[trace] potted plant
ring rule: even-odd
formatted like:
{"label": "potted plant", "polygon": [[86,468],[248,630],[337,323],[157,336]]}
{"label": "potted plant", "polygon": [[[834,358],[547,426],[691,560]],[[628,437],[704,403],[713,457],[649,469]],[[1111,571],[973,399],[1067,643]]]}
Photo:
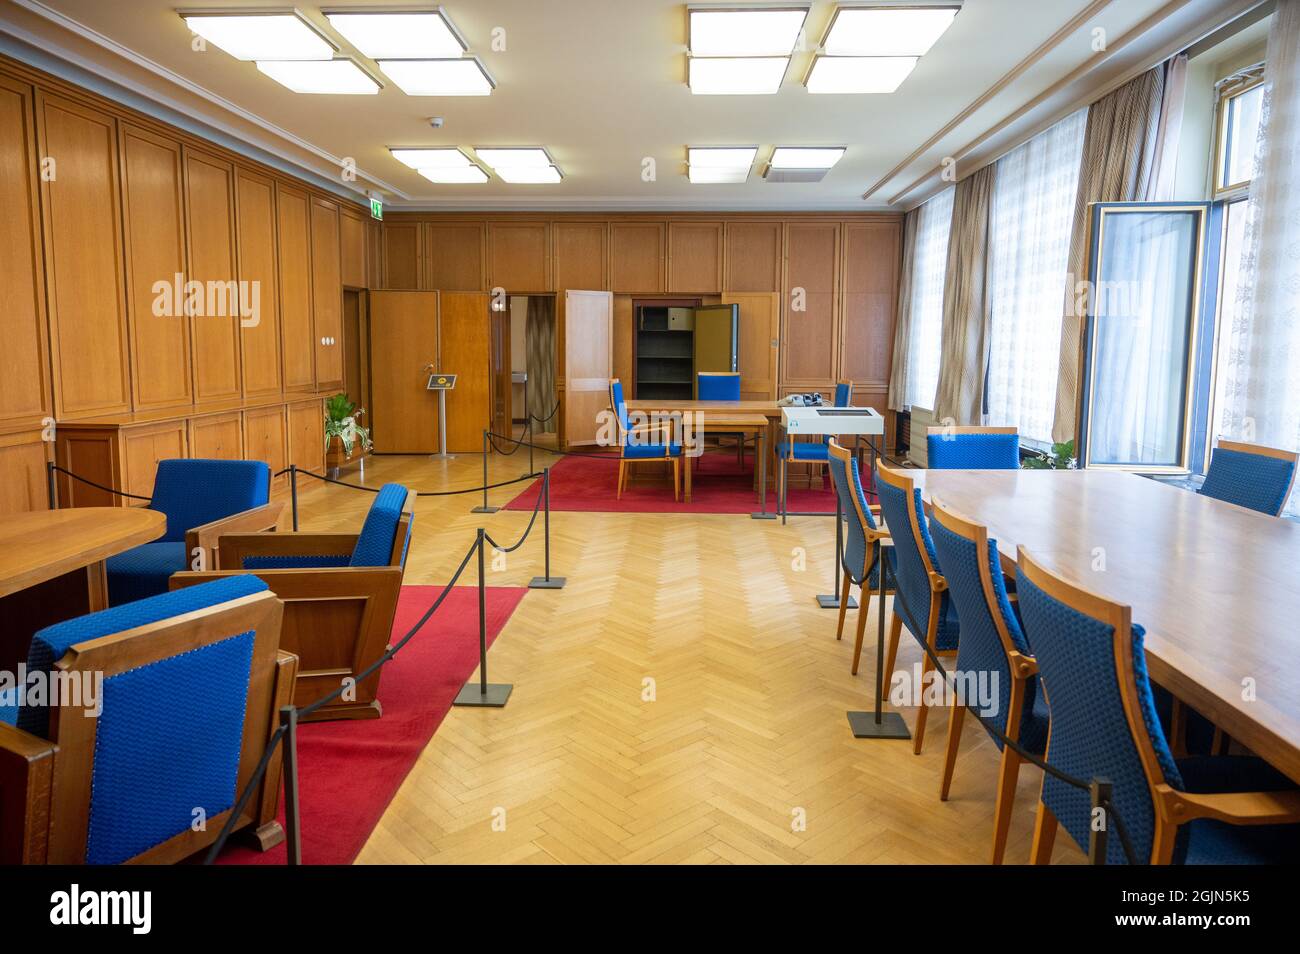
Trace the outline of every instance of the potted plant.
{"label": "potted plant", "polygon": [[325,403],[325,443],[327,468],[332,472],[337,472],[342,466],[365,457],[371,449],[370,430],[358,424],[358,419],[365,414],[365,408],[360,408],[342,392],[327,399]]}
{"label": "potted plant", "polygon": [[1021,461],[1021,467],[1025,469],[1075,469],[1077,465],[1075,446],[1075,441],[1072,439],[1065,442],[1054,443],[1048,453],[1036,452]]}

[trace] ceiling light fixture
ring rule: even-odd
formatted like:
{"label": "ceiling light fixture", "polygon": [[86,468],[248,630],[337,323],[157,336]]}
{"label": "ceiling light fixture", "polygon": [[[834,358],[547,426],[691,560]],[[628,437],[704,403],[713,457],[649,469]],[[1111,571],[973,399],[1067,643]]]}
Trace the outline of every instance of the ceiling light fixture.
{"label": "ceiling light fixture", "polygon": [[843,157],[846,147],[788,147],[776,146],[769,163],[775,169],[830,169]]}
{"label": "ceiling light fixture", "polygon": [[480,184],[489,180],[485,171],[476,165],[468,165],[463,167],[426,168],[418,170],[419,174],[433,182],[440,184]]}
{"label": "ceiling light fixture", "polygon": [[394,158],[413,169],[418,170],[438,168],[469,167],[472,163],[468,156],[456,148],[418,148],[390,147],[389,151]]}
{"label": "ceiling light fixture", "polygon": [[811,94],[878,94],[894,92],[914,69],[918,60],[916,56],[893,57],[860,57],[819,55],[815,58],[805,84]]}
{"label": "ceiling light fixture", "polygon": [[687,147],[687,179],[694,184],[719,184],[742,183],[747,180],[757,152],[757,147]]}
{"label": "ceiling light fixture", "polygon": [[546,150],[540,147],[475,147],[475,152],[478,158],[492,168],[497,169],[504,167],[546,167],[553,164]]}
{"label": "ceiling light fixture", "polygon": [[690,58],[688,82],[692,93],[702,95],[737,95],[774,94],[779,90],[790,61],[788,56],[782,57]]}
{"label": "ceiling light fixture", "polygon": [[260,60],[256,62],[257,69],[296,93],[311,94],[356,95],[372,95],[379,92],[380,84],[350,59],[341,59],[308,61],[300,60]]}
{"label": "ceiling light fixture", "polygon": [[961,6],[950,2],[945,4],[877,4],[837,8],[822,43],[824,53],[834,56],[870,56],[889,57],[925,55],[952,23]]}
{"label": "ceiling light fixture", "polygon": [[459,58],[466,50],[465,43],[441,11],[395,12],[330,12],[326,10],[324,14],[332,26],[364,55],[373,59],[435,58]]}
{"label": "ceiling light fixture", "polygon": [[688,43],[691,54],[697,57],[728,57],[789,56],[798,42],[808,11],[807,5],[782,8],[722,9],[712,8],[688,8]]}
{"label": "ceiling light fixture", "polygon": [[535,166],[493,167],[493,172],[506,183],[517,184],[553,184],[562,181],[562,175],[558,167],[551,165],[539,167]]}
{"label": "ceiling light fixture", "polygon": [[377,61],[381,70],[406,94],[414,96],[459,96],[490,95],[495,85],[476,57],[467,57],[456,59],[382,59]]}
{"label": "ceiling light fixture", "polygon": [[337,50],[305,19],[293,12],[260,13],[243,11],[188,13],[181,11],[181,15],[191,31],[237,59],[246,61],[263,60],[329,60]]}

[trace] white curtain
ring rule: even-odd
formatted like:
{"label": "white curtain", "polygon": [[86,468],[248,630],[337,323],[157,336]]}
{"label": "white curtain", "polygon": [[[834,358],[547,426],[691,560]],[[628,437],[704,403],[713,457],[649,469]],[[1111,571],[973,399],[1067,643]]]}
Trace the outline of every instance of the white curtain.
{"label": "white curtain", "polygon": [[911,317],[909,329],[908,367],[904,400],[907,405],[933,409],[940,367],[944,285],[953,205],[954,188],[949,188],[925,203],[918,211],[917,232],[911,280]]}
{"label": "white curtain", "polygon": [[1083,108],[998,160],[989,229],[989,261],[990,353],[987,381],[987,417],[989,424],[1017,426],[1024,441],[1046,445],[1051,443],[1061,336],[1061,296],[1065,286],[1087,115]]}
{"label": "white curtain", "polygon": [[[1223,376],[1224,407],[1220,422],[1220,436],[1287,449],[1300,449],[1300,0],[1279,0],[1268,40],[1265,67],[1266,92],[1261,117],[1256,167],[1252,182],[1235,314],[1231,327],[1223,330],[1230,336]],[[1294,493],[1286,508],[1289,513],[1300,511],[1300,503]]]}

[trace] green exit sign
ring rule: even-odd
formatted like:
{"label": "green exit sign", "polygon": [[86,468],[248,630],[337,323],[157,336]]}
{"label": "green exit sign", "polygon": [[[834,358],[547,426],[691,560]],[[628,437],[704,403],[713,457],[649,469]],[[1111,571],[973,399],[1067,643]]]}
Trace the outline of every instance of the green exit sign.
{"label": "green exit sign", "polygon": [[370,211],[373,219],[383,220],[383,204],[381,199],[372,197],[370,199]]}

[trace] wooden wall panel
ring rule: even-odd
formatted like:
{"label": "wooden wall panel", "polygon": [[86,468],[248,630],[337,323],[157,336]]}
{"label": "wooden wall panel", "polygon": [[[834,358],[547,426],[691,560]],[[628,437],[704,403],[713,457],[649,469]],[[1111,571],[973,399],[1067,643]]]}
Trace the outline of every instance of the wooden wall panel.
{"label": "wooden wall panel", "polygon": [[311,294],[312,284],[309,227],[309,198],[308,193],[277,183],[277,228],[283,361],[283,384],[288,392],[314,389],[315,373],[316,337],[313,324]]}
{"label": "wooden wall panel", "polygon": [[348,287],[360,289],[367,287],[367,220],[351,210],[340,210],[339,228],[340,232],[340,273],[342,284]]}
{"label": "wooden wall panel", "polygon": [[494,223],[488,223],[487,235],[489,254],[488,289],[501,288],[510,293],[541,292],[550,290],[550,237],[548,223]]}
{"label": "wooden wall panel", "polygon": [[322,402],[318,400],[288,405],[287,409],[288,423],[288,460],[299,468],[310,470],[316,473],[323,473],[325,464],[324,439],[324,414]]}
{"label": "wooden wall panel", "polygon": [[839,376],[853,381],[855,394],[864,399],[859,401],[882,409],[885,405],[891,368],[894,327],[901,255],[901,230],[895,222],[845,223],[843,230],[843,329]]}
{"label": "wooden wall panel", "polygon": [[[38,425],[51,411],[46,344],[45,291],[39,219],[36,135],[32,115],[32,92],[29,86],[0,77],[0,207],[6,211],[0,217],[0,279],[0,339],[5,343],[0,352],[0,429]],[[8,463],[25,459],[31,450],[6,450],[3,457]],[[0,507],[16,504],[18,497],[4,497]]]}
{"label": "wooden wall panel", "polygon": [[381,222],[371,219],[366,224],[367,270],[367,288],[380,287],[383,274],[383,252],[384,232]]}
{"label": "wooden wall panel", "polygon": [[243,460],[243,431],[240,412],[206,415],[190,419],[188,432],[189,452],[194,458],[232,460]]}
{"label": "wooden wall panel", "polygon": [[434,290],[469,291],[486,290],[485,259],[485,225],[481,223],[432,223],[425,226],[423,241],[424,254],[427,265],[422,288]]}
{"label": "wooden wall panel", "polygon": [[[126,483],[124,488],[128,493],[148,497],[152,495],[158,462],[164,459],[183,458],[187,456],[187,437],[185,420],[162,423],[156,426],[135,428],[125,432],[122,442],[125,461],[124,471]],[[131,501],[131,506],[144,506],[140,501]]]}
{"label": "wooden wall panel", "polygon": [[485,293],[439,292],[439,344],[442,362],[441,370],[458,374],[456,388],[447,395],[447,444],[450,453],[473,453],[482,451],[482,431],[491,425],[490,337],[489,295]]}
{"label": "wooden wall panel", "polygon": [[839,223],[800,223],[787,225],[787,262],[782,304],[784,340],[782,381],[785,385],[814,387],[833,384],[837,368],[837,291],[839,236]]}
{"label": "wooden wall panel", "polygon": [[47,442],[43,440],[40,431],[0,435],[0,473],[5,477],[0,483],[0,516],[36,510],[48,510],[48,495],[46,469]]}
{"label": "wooden wall panel", "polygon": [[633,299],[631,295],[614,295],[612,301],[613,322],[612,335],[612,355],[613,377],[617,377],[625,384],[625,394],[630,395],[635,393],[634,387],[635,379],[634,340],[636,335]]}
{"label": "wooden wall panel", "polygon": [[422,242],[423,223],[390,223],[383,227],[383,279],[380,287],[394,289],[417,289],[421,287],[421,278],[423,267]]}
{"label": "wooden wall panel", "polygon": [[40,154],[49,165],[49,176],[42,175],[42,215],[52,360],[55,370],[55,408],[60,417],[127,410],[130,399],[118,169],[117,126],[113,117],[62,98],[38,93],[36,103]]}
{"label": "wooden wall panel", "polygon": [[312,298],[316,355],[316,383],[319,388],[341,387],[343,380],[343,354],[342,285],[340,277],[340,239],[338,206],[334,203],[314,196],[310,210],[312,278]]}
{"label": "wooden wall panel", "polygon": [[782,254],[782,223],[778,221],[738,222],[726,222],[724,230],[726,271],[723,287],[728,291],[749,292],[776,292],[781,290]]}
{"label": "wooden wall panel", "polygon": [[245,397],[262,397],[280,394],[282,387],[281,332],[279,286],[277,265],[275,183],[267,177],[240,168],[236,176],[238,260],[240,280],[247,282],[254,313],[241,321],[241,352],[243,367]]}
{"label": "wooden wall panel", "polygon": [[136,410],[186,404],[192,402],[191,321],[185,310],[186,252],[183,175],[180,144],[125,123],[121,129],[122,174],[128,316],[130,324],[132,391]]}
{"label": "wooden wall panel", "polygon": [[721,222],[669,222],[668,227],[668,291],[674,293],[719,293],[723,287],[722,262],[723,226]]}
{"label": "wooden wall panel", "polygon": [[604,221],[591,222],[556,222],[552,224],[554,289],[560,292],[566,289],[603,290],[607,288],[606,274],[607,241],[608,227]]}
{"label": "wooden wall panel", "polygon": [[[277,405],[272,407],[246,411],[244,415],[244,459],[266,461],[273,475],[287,466],[286,419],[284,406]],[[277,482],[284,482],[283,476]]]}
{"label": "wooden wall panel", "polygon": [[[234,200],[234,169],[231,163],[199,151],[185,148],[184,156],[189,275],[191,280],[206,283],[237,283]],[[194,391],[196,403],[238,399],[241,395],[239,296],[235,286],[229,286],[224,305],[214,296],[206,295],[211,312],[193,315]]]}
{"label": "wooden wall panel", "polygon": [[665,224],[661,222],[613,222],[610,227],[611,262],[610,273],[612,291],[639,294],[662,293],[665,289]]}

